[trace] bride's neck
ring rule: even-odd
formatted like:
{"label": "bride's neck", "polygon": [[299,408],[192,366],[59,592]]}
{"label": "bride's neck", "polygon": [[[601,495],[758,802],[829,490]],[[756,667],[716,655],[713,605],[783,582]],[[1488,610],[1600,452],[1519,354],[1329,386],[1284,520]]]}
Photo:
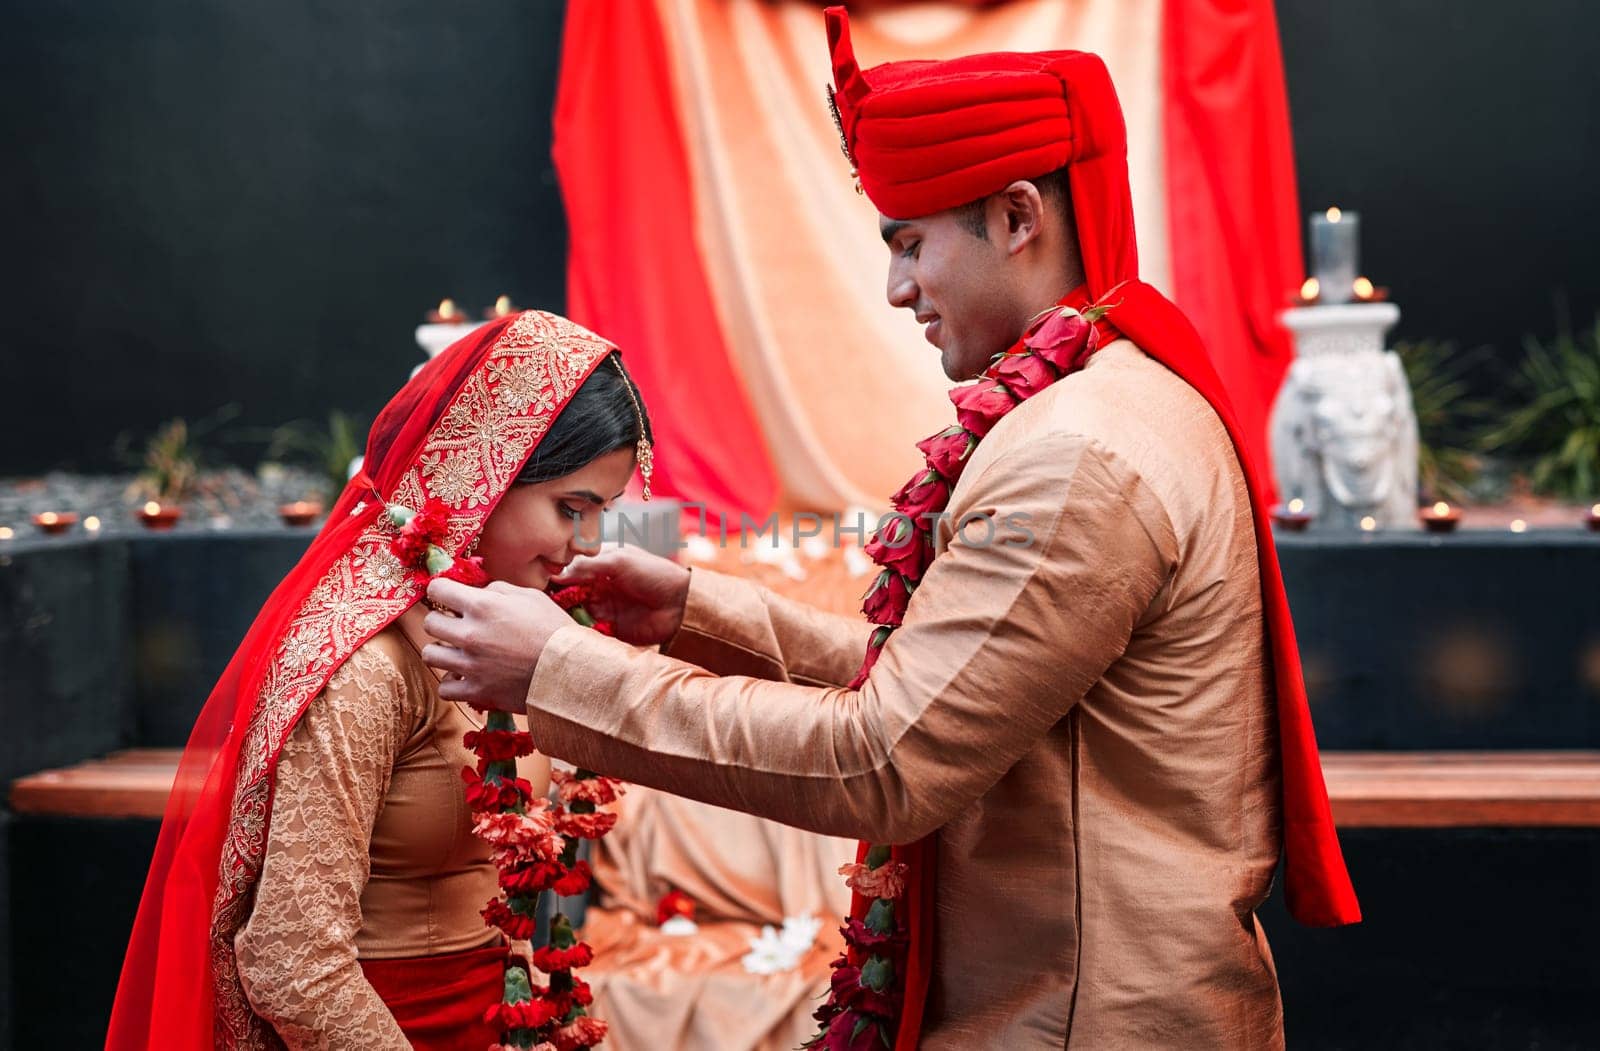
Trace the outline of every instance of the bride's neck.
{"label": "bride's neck", "polygon": [[[434,641],[425,630],[424,623],[429,609],[419,601],[399,617],[395,623],[407,640],[415,649],[419,655],[425,646]],[[430,666],[429,671],[437,678],[442,679],[442,675]]]}

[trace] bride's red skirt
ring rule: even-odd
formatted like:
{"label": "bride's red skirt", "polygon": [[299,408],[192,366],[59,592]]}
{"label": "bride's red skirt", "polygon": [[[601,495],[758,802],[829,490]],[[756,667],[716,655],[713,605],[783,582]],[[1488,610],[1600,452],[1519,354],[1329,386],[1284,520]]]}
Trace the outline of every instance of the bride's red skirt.
{"label": "bride's red skirt", "polygon": [[502,999],[508,947],[496,944],[482,949],[429,957],[359,961],[365,976],[391,1011],[416,1051],[480,1051],[500,1042],[501,1032],[483,1021],[484,1012]]}

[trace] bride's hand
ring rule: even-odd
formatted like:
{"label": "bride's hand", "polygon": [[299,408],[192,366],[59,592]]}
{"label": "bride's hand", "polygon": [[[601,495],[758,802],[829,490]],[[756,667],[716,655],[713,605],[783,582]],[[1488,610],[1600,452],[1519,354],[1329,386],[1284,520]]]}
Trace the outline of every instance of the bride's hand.
{"label": "bride's hand", "polygon": [[605,584],[585,607],[595,619],[612,621],[616,637],[634,645],[658,645],[672,638],[682,623],[689,586],[690,570],[672,561],[639,548],[625,545],[604,550],[599,555],[575,558],[555,580],[557,584]]}

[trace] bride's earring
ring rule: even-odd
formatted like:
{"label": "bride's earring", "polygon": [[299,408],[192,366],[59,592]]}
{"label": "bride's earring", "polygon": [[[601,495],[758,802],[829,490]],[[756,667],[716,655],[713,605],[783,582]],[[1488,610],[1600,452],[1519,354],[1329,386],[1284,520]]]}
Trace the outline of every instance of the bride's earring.
{"label": "bride's earring", "polygon": [[651,499],[651,482],[653,471],[653,449],[647,437],[642,407],[636,394],[632,383],[623,367],[619,358],[614,358],[617,370],[621,376],[634,408],[640,436],[636,444],[636,456],[637,466],[643,481],[643,498],[646,502]]}

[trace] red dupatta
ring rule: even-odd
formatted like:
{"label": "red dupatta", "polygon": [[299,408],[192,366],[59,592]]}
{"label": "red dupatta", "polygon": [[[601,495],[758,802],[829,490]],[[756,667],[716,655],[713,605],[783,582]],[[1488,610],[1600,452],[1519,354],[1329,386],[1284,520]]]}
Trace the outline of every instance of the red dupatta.
{"label": "red dupatta", "polygon": [[425,365],[379,414],[369,436],[363,471],[345,487],[309,550],[268,599],[204,706],[181,761],[128,948],[107,1038],[108,1049],[268,1048],[281,1045],[269,1026],[251,1010],[238,976],[232,941],[250,912],[266,846],[276,764],[282,747],[306,707],[350,655],[419,600],[424,587],[388,549],[394,530],[383,519],[386,502],[417,508],[432,496],[450,506],[449,549],[459,553],[471,543],[575,391],[616,347],[562,317],[532,310],[483,325]]}

